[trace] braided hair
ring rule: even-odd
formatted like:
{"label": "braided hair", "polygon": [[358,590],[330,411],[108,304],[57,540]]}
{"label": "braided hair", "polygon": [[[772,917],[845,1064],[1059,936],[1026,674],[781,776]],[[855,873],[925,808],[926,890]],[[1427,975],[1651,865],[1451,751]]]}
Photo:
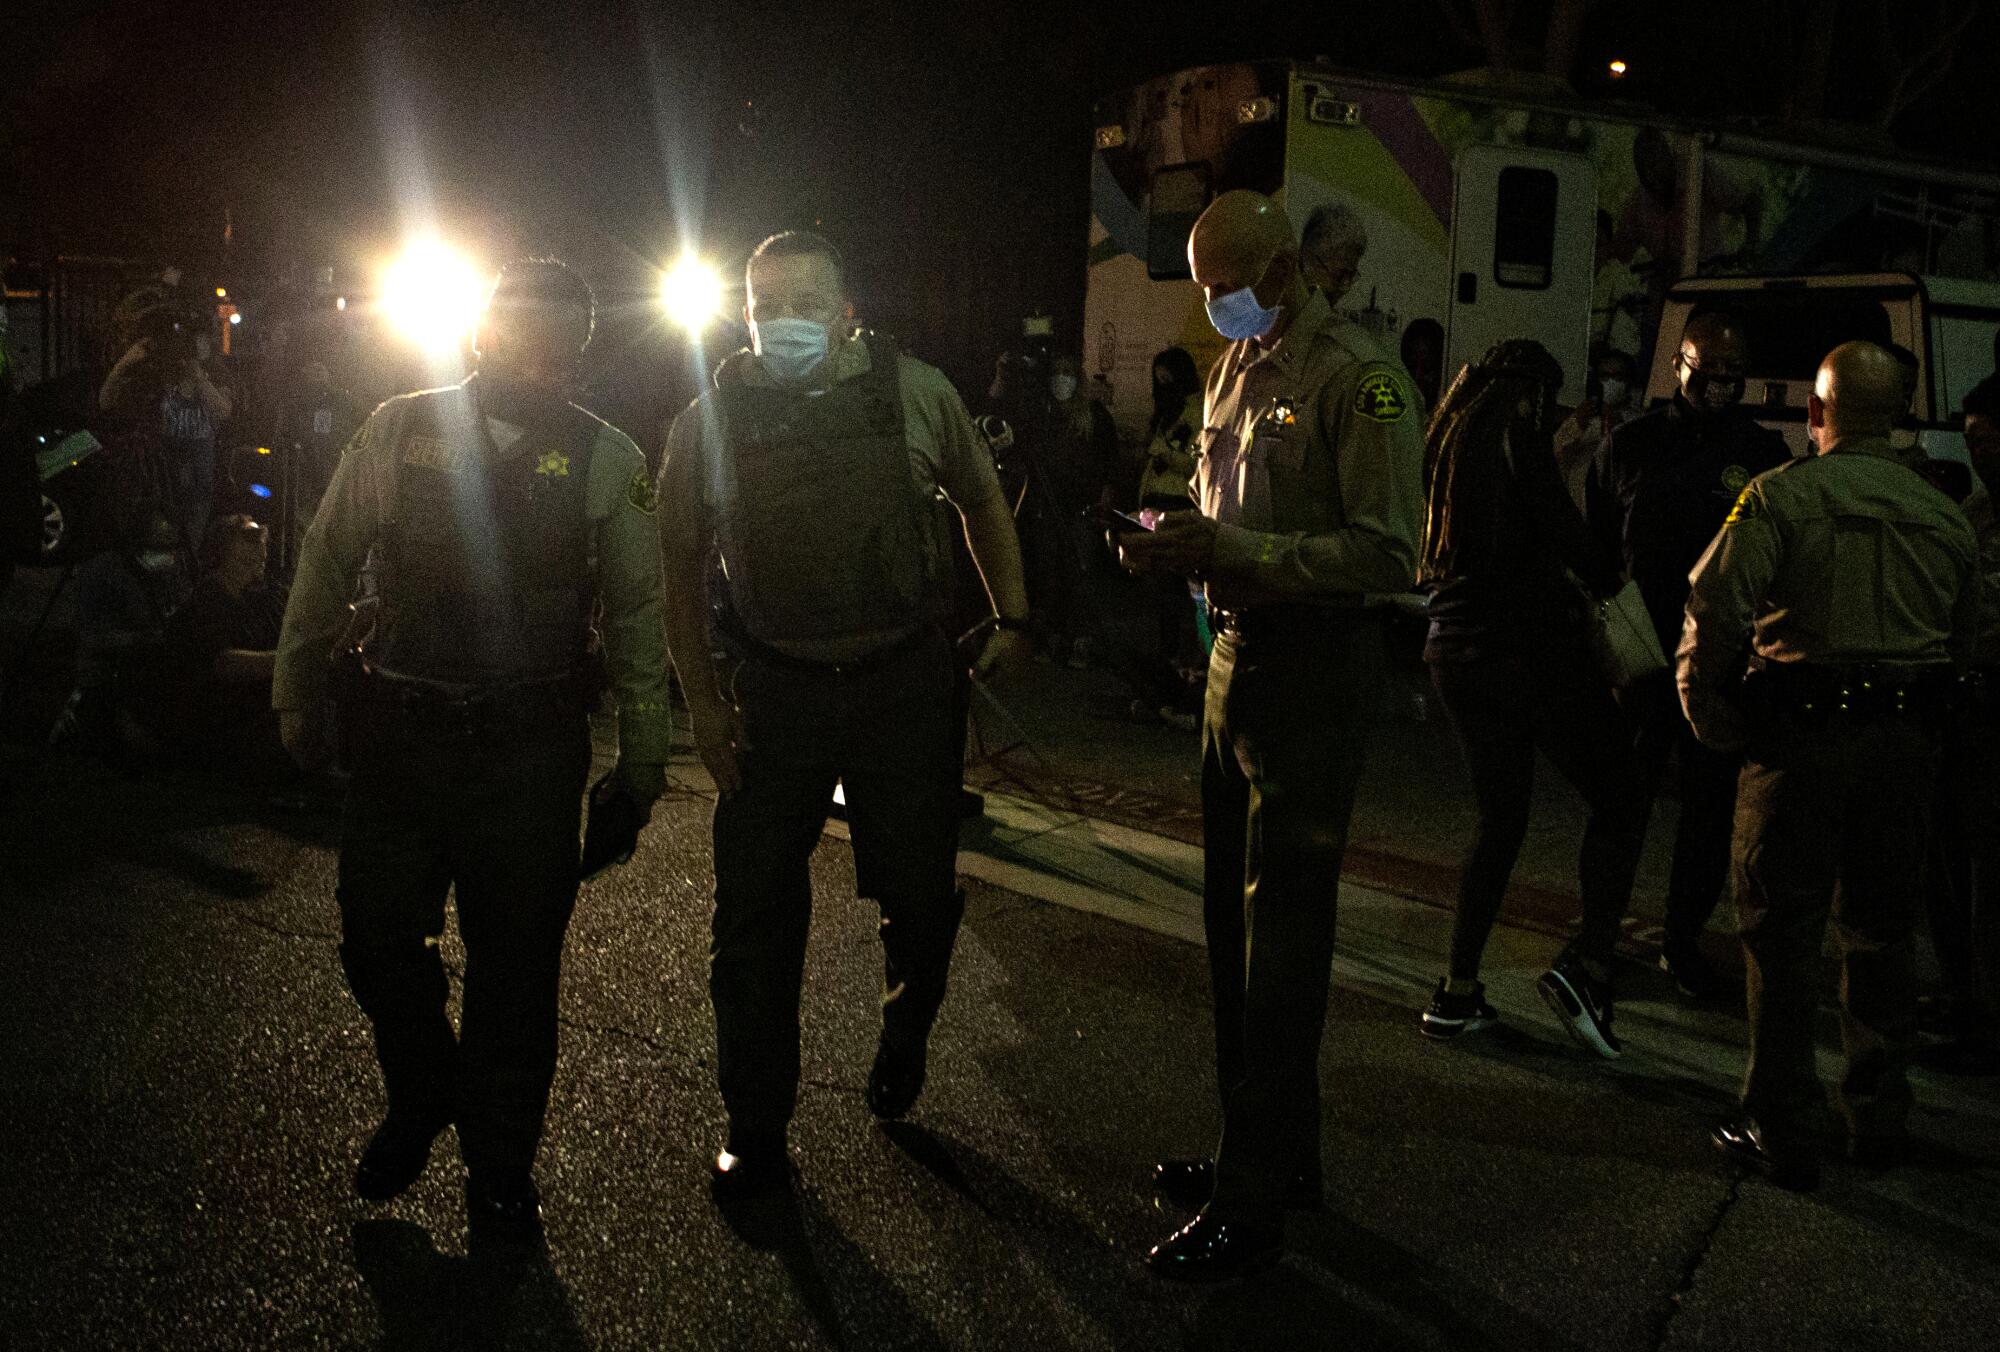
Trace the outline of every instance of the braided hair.
{"label": "braided hair", "polygon": [[1458,574],[1461,556],[1477,554],[1482,542],[1474,539],[1492,520],[1492,508],[1504,492],[1510,473],[1506,455],[1510,440],[1517,448],[1524,435],[1548,444],[1558,419],[1556,400],[1563,378],[1560,366],[1544,347],[1532,340],[1516,339],[1495,344],[1477,363],[1460,369],[1433,414],[1426,429],[1426,519],[1419,571],[1419,586],[1435,585]]}

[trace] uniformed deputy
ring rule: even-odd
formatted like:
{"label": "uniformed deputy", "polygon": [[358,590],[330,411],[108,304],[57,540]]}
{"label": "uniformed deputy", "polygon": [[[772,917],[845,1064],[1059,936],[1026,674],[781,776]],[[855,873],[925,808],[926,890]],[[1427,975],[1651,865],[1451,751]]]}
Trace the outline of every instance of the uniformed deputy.
{"label": "uniformed deputy", "polygon": [[1318,1054],[1327,1004],[1338,879],[1355,792],[1385,670],[1384,624],[1368,601],[1412,586],[1422,507],[1422,438],[1408,377],[1362,330],[1333,316],[1323,295],[1307,286],[1286,214],[1266,197],[1239,189],[1218,197],[1193,227],[1188,254],[1215,328],[1232,342],[1210,373],[1195,485],[1201,511],[1169,514],[1154,532],[1128,531],[1118,538],[1127,567],[1200,577],[1218,624],[1206,695],[1202,783],[1205,830],[1205,924],[1212,974],[1224,1131],[1213,1160],[1163,1162],[1154,1173],[1161,1193],[1201,1214],[1150,1252],[1149,1264],[1162,1275],[1193,1279],[1227,1277],[1276,1256],[1286,1206],[1315,1204],[1320,1190]]}
{"label": "uniformed deputy", "polygon": [[[352,777],[340,848],[341,957],[352,991],[373,1024],[389,1110],[359,1162],[355,1189],[373,1201],[397,1196],[423,1171],[435,1135],[454,1121],[468,1172],[468,1211],[474,1242],[532,1243],[539,1234],[539,1202],[531,1176],[556,1057],[558,968],[579,879],[579,805],[590,758],[584,673],[594,595],[603,601],[602,641],[619,713],[618,783],[643,806],[658,798],[669,742],[652,483],[631,440],[565,399],[593,325],[592,295],[580,279],[555,259],[524,259],[500,273],[477,331],[478,372],[461,384],[391,399],[370,417],[346,449],[305,539],[278,652],[274,690],[287,746],[305,763],[320,756],[318,711],[359,568],[376,551],[380,610],[339,695]],[[438,945],[447,891],[454,889],[465,958],[461,1026],[454,1036]]]}
{"label": "uniformed deputy", "polygon": [[1820,366],[1807,414],[1820,453],[1753,479],[1695,569],[1677,661],[1681,700],[1697,737],[1718,751],[1744,751],[1732,854],[1735,891],[1749,974],[1750,1057],[1739,1116],[1714,1131],[1716,1147],[1789,1187],[1812,1187],[1819,1173],[1807,1126],[1818,1097],[1812,1029],[1823,931],[1831,910],[1842,956],[1842,1027],[1847,1066],[1837,1092],[1853,1158],[1872,1167],[1891,1163],[1901,1150],[1912,1099],[1904,1068],[1915,1031],[1911,899],[1922,871],[1942,727],[1954,663],[1962,663],[1974,634],[1979,593],[1973,532],[1956,505],[1896,458],[1888,438],[1903,403],[1895,358],[1878,346],[1856,342],[1836,348]]}
{"label": "uniformed deputy", "polygon": [[[1739,324],[1719,312],[1703,312],[1687,322],[1673,363],[1679,386],[1671,402],[1616,429],[1591,464],[1584,482],[1584,516],[1605,551],[1622,559],[1656,624],[1663,654],[1674,652],[1680,636],[1690,573],[1750,479],[1791,459],[1785,441],[1742,407],[1749,347]],[[1660,964],[1689,996],[1711,1000],[1725,994],[1723,982],[1699,945],[1726,882],[1739,757],[1710,751],[1694,738],[1673,691],[1670,673],[1626,693],[1639,722],[1638,749],[1649,782],[1656,787],[1676,762],[1679,812],[1669,877]]]}
{"label": "uniformed deputy", "polygon": [[[885,978],[882,1033],[866,1096],[880,1118],[906,1114],[924,1085],[928,1034],[941,1004],[963,904],[955,879],[962,746],[953,714],[955,655],[941,623],[949,603],[947,515],[937,509],[940,492],[962,513],[966,539],[999,618],[975,668],[979,676],[1025,656],[1027,611],[1018,543],[990,456],[947,380],[882,337],[854,332],[839,253],[823,237],[792,231],[766,239],[748,260],[746,314],[753,346],[722,363],[715,386],[674,422],[661,471],[660,533],[667,580],[666,628],[700,754],[720,791],[712,825],[717,894],[710,961],[720,1087],[730,1123],[712,1178],[719,1202],[788,1188],[786,1134],[797,1096],[801,983],[812,899],[808,865],[838,781],[844,788],[860,893],[880,903]],[[719,559],[726,599],[714,626],[728,657],[717,667],[703,585],[712,559]]]}

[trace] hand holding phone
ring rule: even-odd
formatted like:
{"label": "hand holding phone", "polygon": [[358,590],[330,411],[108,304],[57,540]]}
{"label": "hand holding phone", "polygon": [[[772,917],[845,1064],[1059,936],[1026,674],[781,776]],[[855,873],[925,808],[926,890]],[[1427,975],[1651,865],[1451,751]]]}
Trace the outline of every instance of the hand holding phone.
{"label": "hand holding phone", "polygon": [[1116,534],[1136,530],[1153,530],[1157,524],[1158,514],[1152,509],[1142,509],[1136,516],[1102,505],[1094,505],[1085,509],[1084,515],[1098,528]]}

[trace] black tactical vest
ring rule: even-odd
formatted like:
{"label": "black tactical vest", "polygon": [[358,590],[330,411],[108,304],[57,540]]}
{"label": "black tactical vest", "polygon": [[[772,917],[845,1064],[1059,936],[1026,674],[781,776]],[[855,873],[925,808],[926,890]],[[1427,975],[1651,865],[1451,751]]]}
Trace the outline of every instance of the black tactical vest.
{"label": "black tactical vest", "polygon": [[456,684],[487,685],[560,676],[577,668],[588,647],[593,559],[584,496],[598,424],[573,406],[553,427],[529,429],[502,460],[496,457],[469,386],[416,396],[399,432],[395,501],[380,544],[380,615],[367,651],[370,662],[393,674]]}
{"label": "black tactical vest", "polygon": [[947,599],[933,503],[912,472],[895,346],[869,337],[870,371],[816,394],[725,379],[718,393],[723,447],[710,490],[718,549],[731,609],[751,638],[766,642],[804,642],[908,631],[939,619]]}

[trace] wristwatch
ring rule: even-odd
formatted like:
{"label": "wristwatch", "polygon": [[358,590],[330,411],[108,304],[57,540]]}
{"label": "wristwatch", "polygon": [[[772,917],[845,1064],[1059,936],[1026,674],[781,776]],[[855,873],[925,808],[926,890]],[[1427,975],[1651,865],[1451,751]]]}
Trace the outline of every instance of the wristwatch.
{"label": "wristwatch", "polygon": [[1027,632],[1030,628],[1030,620],[1027,616],[1015,617],[1003,615],[995,615],[992,622],[997,630]]}

